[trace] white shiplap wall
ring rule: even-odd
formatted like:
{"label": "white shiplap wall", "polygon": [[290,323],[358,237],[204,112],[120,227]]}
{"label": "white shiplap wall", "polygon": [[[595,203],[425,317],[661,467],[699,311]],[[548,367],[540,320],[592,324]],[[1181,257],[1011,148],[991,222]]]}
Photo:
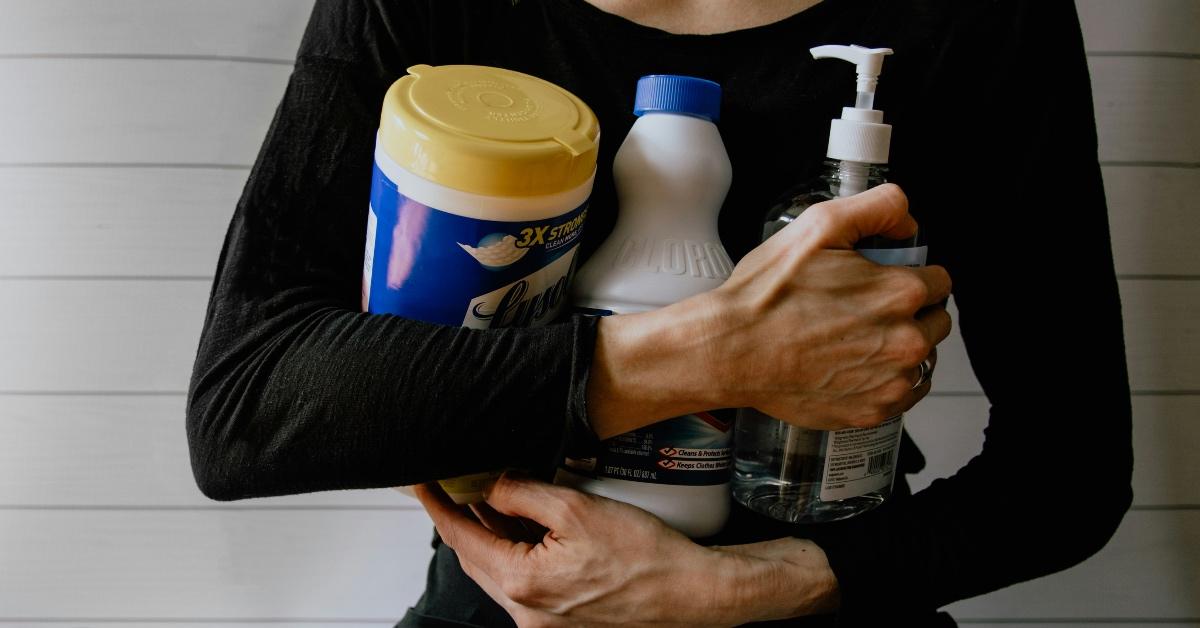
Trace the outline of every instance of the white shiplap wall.
{"label": "white shiplap wall", "polygon": [[[183,431],[183,397],[221,236],[284,85],[312,0],[38,0],[0,0],[0,107],[0,625],[190,627],[283,625],[389,627],[419,595],[428,553],[428,521],[412,502],[391,491],[339,491],[228,503],[207,501],[192,483]],[[1200,257],[1192,249],[1200,230],[1200,0],[1077,0],[1090,54],[1116,259],[1123,299],[1135,417],[1135,506],[1106,550],[1073,570],[952,606],[963,624],[1053,626],[1087,624],[1200,626],[1200,389]],[[930,461],[917,486],[952,472],[979,450],[988,409],[956,336],[943,346],[935,393],[911,414],[908,424]]]}

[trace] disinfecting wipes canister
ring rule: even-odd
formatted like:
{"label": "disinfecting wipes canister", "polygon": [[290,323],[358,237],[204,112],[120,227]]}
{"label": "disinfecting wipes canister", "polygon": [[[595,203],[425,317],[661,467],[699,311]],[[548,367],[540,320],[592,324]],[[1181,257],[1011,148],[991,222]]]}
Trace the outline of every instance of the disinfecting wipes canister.
{"label": "disinfecting wipes canister", "polygon": [[[364,257],[362,299],[364,311],[393,314],[431,322],[482,329],[546,324],[564,309],[594,176],[599,134],[598,121],[585,103],[565,90],[533,76],[497,68],[465,65],[433,67],[419,64],[392,85],[385,97],[377,140]],[[484,483],[498,475],[499,471],[441,481],[444,488],[459,504],[479,500]]]}

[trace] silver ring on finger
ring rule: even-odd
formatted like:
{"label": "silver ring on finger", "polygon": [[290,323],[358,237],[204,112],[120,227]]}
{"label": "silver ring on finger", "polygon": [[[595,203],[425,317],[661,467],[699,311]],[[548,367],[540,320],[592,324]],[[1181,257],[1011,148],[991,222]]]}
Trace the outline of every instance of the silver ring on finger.
{"label": "silver ring on finger", "polygon": [[920,370],[918,379],[911,389],[915,391],[924,385],[930,380],[932,372],[932,365],[929,359],[927,358],[920,363],[919,368]]}

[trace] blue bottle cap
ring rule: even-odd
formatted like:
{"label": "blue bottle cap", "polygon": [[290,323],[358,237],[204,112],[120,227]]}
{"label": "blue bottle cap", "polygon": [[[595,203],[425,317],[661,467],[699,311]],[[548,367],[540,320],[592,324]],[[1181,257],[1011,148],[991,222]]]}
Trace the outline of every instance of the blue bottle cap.
{"label": "blue bottle cap", "polygon": [[705,79],[675,75],[647,75],[639,79],[637,86],[634,109],[634,114],[640,116],[649,112],[668,112],[694,116],[715,122],[719,119],[721,89],[718,83]]}

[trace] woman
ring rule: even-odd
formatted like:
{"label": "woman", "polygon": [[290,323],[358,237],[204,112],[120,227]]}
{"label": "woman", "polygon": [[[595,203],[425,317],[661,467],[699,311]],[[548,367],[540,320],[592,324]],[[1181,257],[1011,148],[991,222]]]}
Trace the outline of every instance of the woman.
{"label": "woman", "polygon": [[[950,330],[943,305],[951,277],[966,349],[992,408],[983,452],[953,476],[910,496],[902,477],[890,502],[850,521],[806,528],[781,524],[738,508],[714,547],[692,543],[637,509],[528,479],[504,478],[472,518],[448,505],[432,486],[420,494],[441,532],[425,595],[400,625],[578,625],[609,623],[727,625],[774,618],[800,625],[954,624],[938,607],[1077,564],[1106,544],[1131,501],[1130,405],[1118,297],[1099,171],[1090,90],[1078,24],[1070,0],[807,0],[634,2],[629,0],[329,2],[318,1],[288,86],[231,224],[218,271],[189,394],[188,433],[196,479],[207,496],[223,500],[334,489],[407,485],[501,466],[551,470],[566,451],[595,448],[598,440],[661,418],[710,407],[754,406],[796,424],[828,428],[867,425],[910,407],[929,391],[916,366]],[[529,73],[566,87],[594,108],[605,134],[580,263],[608,233],[616,216],[610,161],[631,123],[632,88],[641,74],[672,73],[710,78],[724,86],[721,129],[736,174],[720,218],[721,238],[739,266],[727,285],[682,307],[600,320],[576,316],[547,328],[471,331],[358,312],[363,232],[375,130],[385,88],[414,63],[495,65]],[[814,64],[805,51],[826,42],[893,48],[876,102],[894,128],[890,185],[822,208],[758,248],[762,216],[773,197],[821,167],[829,121],[845,103],[853,79],[840,67]],[[928,235],[930,265],[924,269],[879,268],[847,252],[859,235],[911,233],[916,221]],[[505,514],[533,519],[550,530],[530,543]],[[906,439],[899,463],[906,474],[921,469],[920,452]],[[1039,390],[1051,375],[1057,396]]]}

